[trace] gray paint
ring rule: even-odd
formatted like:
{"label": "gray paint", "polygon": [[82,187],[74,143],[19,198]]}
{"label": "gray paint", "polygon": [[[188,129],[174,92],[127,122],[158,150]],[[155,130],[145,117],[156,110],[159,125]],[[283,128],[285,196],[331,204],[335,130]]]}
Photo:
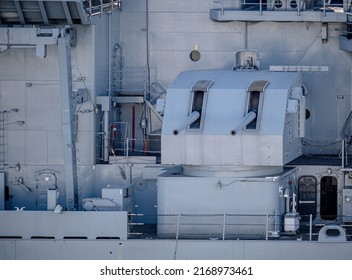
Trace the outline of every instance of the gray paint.
{"label": "gray paint", "polygon": [[0,173],[0,210],[5,210],[5,175],[4,173]]}
{"label": "gray paint", "polygon": [[[99,164],[96,160],[96,132],[100,131],[99,116],[93,113],[95,97],[107,95],[108,81],[109,50],[117,43],[122,46],[122,67],[125,72],[133,70],[132,77],[150,68],[150,82],[158,82],[167,88],[180,72],[187,70],[220,69],[232,70],[236,50],[245,47],[259,50],[261,57],[261,68],[266,69],[271,65],[327,65],[330,72],[303,72],[302,78],[308,89],[307,106],[312,115],[306,122],[306,140],[308,144],[302,147],[304,153],[322,154],[340,153],[340,131],[351,108],[351,53],[340,49],[340,34],[344,27],[345,15],[330,13],[323,19],[321,12],[306,11],[298,20],[296,11],[288,13],[268,12],[261,15],[245,11],[225,12],[225,18],[217,14],[216,21],[212,20],[213,12],[209,10],[219,6],[211,0],[187,0],[175,1],[151,0],[122,1],[122,9],[111,14],[111,28],[107,14],[92,18],[92,25],[73,25],[77,32],[76,48],[72,48],[73,87],[77,89],[88,89],[89,99],[78,108],[77,163],[78,198],[101,196],[101,189],[110,183],[119,184],[125,183],[118,169],[118,165],[125,171],[128,179],[135,183],[135,212],[147,215],[137,219],[147,223],[156,223],[156,175],[144,177],[145,166],[156,163],[114,162]],[[6,209],[11,210],[15,207],[25,207],[27,211],[41,209],[39,190],[44,188],[39,175],[46,172],[55,173],[60,204],[65,204],[66,195],[63,127],[61,123],[63,109],[59,91],[60,76],[57,46],[48,46],[46,59],[37,58],[35,49],[10,49],[0,54],[0,111],[18,109],[8,114],[5,180],[13,197],[6,205]],[[55,259],[66,258],[166,258],[173,259],[177,248],[176,258],[255,258],[289,259],[350,258],[350,243],[330,245],[315,242],[257,241],[218,241],[128,240],[123,242],[101,241],[86,242],[57,240],[53,241],[0,240],[0,257],[6,259],[51,258]],[[343,214],[344,177],[339,164],[334,164],[330,169],[326,166],[298,166],[296,177],[311,175],[320,180],[321,176],[332,174],[338,178],[339,215]],[[131,108],[135,106],[136,149],[143,152],[142,131],[139,123],[143,110],[143,104],[120,104],[110,119],[132,123]],[[321,37],[322,27],[321,21],[329,21],[327,42],[323,42]],[[190,61],[189,53],[198,47],[202,58],[197,62]],[[137,80],[125,81],[125,87],[139,86],[143,79],[139,75]],[[150,127],[157,129],[161,127],[159,119],[153,118]],[[327,223],[340,221],[325,221],[318,214],[315,222]],[[228,16],[233,22],[220,22]],[[287,22],[272,22],[289,19],[293,21]],[[19,121],[26,121],[22,126],[15,123]],[[112,40],[108,43],[109,33],[110,29]],[[250,20],[245,25],[241,20]],[[15,169],[19,162],[21,169]],[[129,92],[134,95],[142,92]],[[24,178],[20,184],[18,178]]]}
{"label": "gray paint", "polygon": [[171,260],[274,260],[330,260],[333,258],[339,260],[347,260],[351,259],[351,244],[341,243],[328,243],[297,241],[249,241],[241,240],[237,241],[185,240],[138,240],[116,241],[100,240],[102,241],[80,241],[74,240],[57,241],[43,240],[39,241],[23,240],[0,240],[0,255],[1,259],[10,259],[27,260],[31,259],[38,260],[82,259],[89,260],[114,260],[118,259],[131,260],[156,260],[160,259]]}
{"label": "gray paint", "polygon": [[65,185],[66,201],[65,208],[68,210],[74,210],[77,206],[77,193],[76,154],[75,156],[76,148],[76,141],[74,141],[74,120],[72,94],[72,81],[71,58],[71,51],[69,30],[61,30],[61,36],[58,40],[59,61],[60,79],[60,87],[62,106],[62,118],[64,153],[65,179]]}

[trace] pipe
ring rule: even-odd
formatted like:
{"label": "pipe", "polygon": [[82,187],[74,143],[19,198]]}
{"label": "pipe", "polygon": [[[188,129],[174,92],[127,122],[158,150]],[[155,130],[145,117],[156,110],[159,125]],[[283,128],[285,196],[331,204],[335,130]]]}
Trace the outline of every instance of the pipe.
{"label": "pipe", "polygon": [[147,78],[147,83],[145,93],[144,91],[145,96],[144,97],[146,101],[147,93],[150,94],[151,73],[150,68],[150,47],[149,28],[149,0],[146,0],[145,5],[146,3],[146,16],[145,20],[146,28],[146,56]]}
{"label": "pipe", "polygon": [[135,106],[132,106],[132,136],[131,134],[132,140],[131,138],[132,143],[132,147],[131,148],[133,152],[135,148]]}
{"label": "pipe", "polygon": [[224,214],[223,217],[223,225],[222,236],[222,240],[225,240],[226,230],[226,214]]}
{"label": "pipe", "polygon": [[344,168],[345,168],[345,141],[343,138],[342,143],[342,154],[341,152],[342,156],[342,162],[341,167]]}
{"label": "pipe", "polygon": [[286,202],[285,211],[286,215],[288,213],[290,213],[290,199],[289,190],[287,187],[284,191],[284,197]]}
{"label": "pipe", "polygon": [[109,159],[109,111],[104,111],[104,146],[104,161],[108,161]]}
{"label": "pipe", "polygon": [[312,241],[312,214],[310,214],[309,217],[309,241]]}
{"label": "pipe", "polygon": [[275,210],[274,215],[275,215],[274,218],[274,229],[275,233],[278,233],[279,231],[279,223],[278,218],[279,220],[278,210]]}
{"label": "pipe", "polygon": [[243,49],[247,49],[248,47],[248,23],[246,22],[242,22],[242,47]]}
{"label": "pipe", "polygon": [[235,129],[231,130],[231,135],[236,135],[239,131],[243,130],[245,126],[246,126],[250,123],[255,119],[257,115],[254,111],[249,111],[240,122],[236,125]]}
{"label": "pipe", "polygon": [[112,56],[111,44],[112,38],[111,40],[112,35],[111,26],[112,28],[111,19],[111,13],[108,13],[108,96],[111,96],[112,88],[111,89],[112,79],[112,59],[111,60]]}
{"label": "pipe", "polygon": [[197,111],[193,111],[184,121],[178,128],[173,131],[173,134],[176,135],[177,135],[182,131],[187,128],[187,126],[191,125],[193,123],[197,120],[199,119],[200,115],[201,114]]}
{"label": "pipe", "polygon": [[269,226],[269,216],[267,213],[266,218],[266,235],[265,239],[268,240],[268,236]]}
{"label": "pipe", "polygon": [[296,194],[297,193],[293,192],[292,196],[293,200],[292,198],[293,203],[291,204],[293,204],[292,207],[292,213],[296,213]]}

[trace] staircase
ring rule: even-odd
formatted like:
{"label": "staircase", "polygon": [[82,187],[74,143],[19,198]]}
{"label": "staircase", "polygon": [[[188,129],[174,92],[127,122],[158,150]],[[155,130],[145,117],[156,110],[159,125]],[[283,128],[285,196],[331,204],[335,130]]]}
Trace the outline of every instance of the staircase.
{"label": "staircase", "polygon": [[145,101],[148,106],[154,113],[159,119],[159,120],[163,121],[163,110],[159,110],[159,108],[157,108],[157,100],[162,97],[164,96],[165,98],[166,90],[157,82],[155,82],[150,85],[150,91],[149,98]]}

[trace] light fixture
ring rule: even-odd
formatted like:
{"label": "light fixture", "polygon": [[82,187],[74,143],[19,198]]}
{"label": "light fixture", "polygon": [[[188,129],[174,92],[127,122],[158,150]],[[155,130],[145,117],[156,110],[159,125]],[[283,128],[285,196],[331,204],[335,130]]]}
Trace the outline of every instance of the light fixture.
{"label": "light fixture", "polygon": [[57,204],[54,210],[54,214],[62,214],[63,212],[63,207],[62,206],[58,204],[58,206]]}

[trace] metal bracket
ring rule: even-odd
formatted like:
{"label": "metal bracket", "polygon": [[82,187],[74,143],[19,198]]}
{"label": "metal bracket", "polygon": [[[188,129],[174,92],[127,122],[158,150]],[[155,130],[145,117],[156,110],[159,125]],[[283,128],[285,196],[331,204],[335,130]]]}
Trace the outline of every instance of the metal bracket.
{"label": "metal bracket", "polygon": [[87,89],[81,88],[82,89],[78,89],[72,92],[73,104],[76,106],[85,102],[88,101],[88,91]]}

